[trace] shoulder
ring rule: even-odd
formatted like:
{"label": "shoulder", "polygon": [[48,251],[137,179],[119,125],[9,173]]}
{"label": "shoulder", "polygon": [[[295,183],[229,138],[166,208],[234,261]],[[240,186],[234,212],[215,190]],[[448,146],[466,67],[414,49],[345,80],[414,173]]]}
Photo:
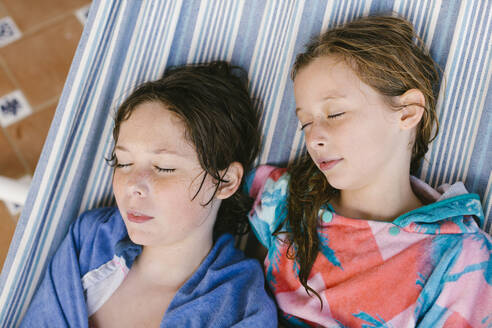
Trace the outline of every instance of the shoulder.
{"label": "shoulder", "polygon": [[[456,233],[436,235],[433,239],[431,252],[437,267],[446,268],[446,272],[453,275],[457,278],[474,273],[483,272],[478,276],[489,277],[489,284],[492,284],[492,266],[487,264],[492,262],[492,238],[482,230],[478,229],[477,231],[466,233]],[[455,275],[460,272],[462,274]]]}
{"label": "shoulder", "polygon": [[[489,262],[491,260],[492,252],[492,240],[491,236],[479,229],[473,233],[465,233],[461,235],[462,240],[461,244],[462,244],[461,248],[462,256],[466,259],[475,259],[474,262],[481,262],[485,261]],[[492,274],[492,267],[488,268],[490,269]]]}
{"label": "shoulder", "polygon": [[83,262],[88,266],[84,270],[88,271],[99,265],[103,262],[111,259],[115,253],[115,248],[118,242],[127,236],[126,228],[118,210],[116,207],[107,207],[87,211],[81,214],[74,224],[71,232],[76,243],[79,254],[79,258],[88,260]]}
{"label": "shoulder", "polygon": [[218,238],[212,249],[206,259],[211,269],[215,271],[228,270],[247,269],[247,274],[251,273],[256,274],[257,270],[261,275],[262,271],[261,266],[257,260],[247,258],[242,251],[235,247],[235,239],[232,235],[225,233]]}
{"label": "shoulder", "polygon": [[[254,322],[262,322],[267,319],[271,321],[276,318],[276,312],[275,303],[265,290],[265,281],[260,263],[256,260],[245,257],[244,253],[234,247],[234,236],[225,233],[216,242],[209,254],[195,273],[183,286],[179,295],[182,303],[190,302],[191,298],[195,299],[199,298],[207,303],[207,308],[197,310],[204,311],[203,316],[209,316],[207,320],[210,323],[217,322],[238,322],[249,318]],[[210,308],[219,309],[213,314],[208,313]]]}
{"label": "shoulder", "polygon": [[227,233],[220,236],[209,253],[193,276],[196,281],[191,283],[217,287],[230,288],[226,286],[234,286],[235,293],[244,293],[247,289],[255,284],[255,280],[260,282],[263,289],[263,272],[260,263],[255,259],[247,258],[242,251],[238,249],[234,246],[235,240],[233,236]]}
{"label": "shoulder", "polygon": [[115,207],[105,207],[84,211],[78,218],[75,223],[75,225],[78,225],[78,228],[84,231],[94,229],[102,225],[117,225],[122,221],[118,219],[122,218],[121,217],[117,208]]}
{"label": "shoulder", "polygon": [[124,223],[116,207],[104,207],[83,212],[72,225],[71,229],[75,239],[81,242],[95,238],[101,234],[108,235],[116,234],[121,235],[122,230],[126,230]]}
{"label": "shoulder", "polygon": [[289,180],[290,176],[286,168],[280,168],[268,165],[260,165],[249,173],[246,178],[246,186],[247,190],[251,197],[255,198],[262,194],[265,189],[283,189],[287,190]]}
{"label": "shoulder", "polygon": [[272,234],[285,219],[287,214],[287,204],[290,175],[285,168],[278,168],[271,166],[260,166],[248,176],[247,181],[248,189],[250,196],[254,198],[253,208],[248,215],[252,229],[259,241],[269,250],[273,245],[275,238]]}

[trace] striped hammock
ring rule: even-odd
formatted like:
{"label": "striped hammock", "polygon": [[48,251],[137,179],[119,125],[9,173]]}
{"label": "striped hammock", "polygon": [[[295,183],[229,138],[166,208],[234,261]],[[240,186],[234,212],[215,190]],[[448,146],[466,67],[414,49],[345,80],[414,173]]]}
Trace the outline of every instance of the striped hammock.
{"label": "striped hammock", "polygon": [[154,0],[150,1],[94,0],[35,174],[30,192],[18,224],[0,279],[0,327],[16,327],[22,317],[39,281],[46,263],[63,238],[70,223],[84,210],[113,204],[111,193],[111,169],[104,161],[111,149],[112,114],[125,97],[141,82],[159,78],[167,66],[223,59],[245,68],[249,73],[251,91],[262,111],[263,150],[257,163],[283,164],[303,152],[303,141],[294,112],[293,86],[288,74],[295,56],[311,37],[330,27],[362,15],[394,12],[410,20],[431,50],[431,54],[444,71],[447,80],[441,85],[438,109],[441,131],[428,153],[422,167],[420,176],[433,186],[463,180],[469,190],[481,196],[486,218],[484,228],[490,233],[492,229],[491,204],[492,167],[491,138],[492,94],[491,90],[492,0],[301,0],[296,1],[270,0]]}

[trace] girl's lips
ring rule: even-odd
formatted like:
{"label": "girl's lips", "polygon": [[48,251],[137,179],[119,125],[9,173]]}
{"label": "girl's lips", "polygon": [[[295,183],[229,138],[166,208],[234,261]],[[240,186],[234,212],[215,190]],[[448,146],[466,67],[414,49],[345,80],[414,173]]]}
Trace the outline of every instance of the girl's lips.
{"label": "girl's lips", "polygon": [[144,223],[154,218],[149,216],[148,216],[135,213],[136,212],[127,212],[127,219],[132,222],[137,223]]}
{"label": "girl's lips", "polygon": [[337,160],[332,160],[319,162],[319,166],[322,171],[328,170],[332,168],[339,163],[343,159],[335,159]]}

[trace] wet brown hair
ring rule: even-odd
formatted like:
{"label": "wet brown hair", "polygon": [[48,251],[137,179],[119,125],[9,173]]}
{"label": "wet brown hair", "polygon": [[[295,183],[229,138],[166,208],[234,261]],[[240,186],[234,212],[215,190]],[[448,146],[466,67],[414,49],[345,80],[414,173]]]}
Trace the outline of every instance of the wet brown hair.
{"label": "wet brown hair", "polygon": [[[414,143],[412,147],[411,172],[415,172],[428,149],[428,145],[436,136],[438,129],[435,106],[439,84],[438,66],[431,58],[422,41],[415,33],[411,23],[401,18],[386,16],[374,16],[361,18],[330,30],[320,35],[307,45],[306,51],[297,55],[292,71],[293,81],[297,73],[317,58],[327,56],[337,56],[350,65],[361,80],[384,96],[395,110],[402,109],[391,103],[391,97],[399,96],[411,89],[419,89],[425,97],[425,106],[422,118],[416,130]],[[299,280],[308,293],[314,293],[322,303],[320,296],[306,283],[320,248],[320,243],[317,231],[319,220],[319,211],[338,191],[329,185],[323,174],[308,155],[304,155],[300,160],[289,167],[291,177],[289,186],[287,223],[291,230],[288,234],[289,255],[299,263]]]}
{"label": "wet brown hair", "polygon": [[[129,118],[138,105],[148,102],[160,103],[180,117],[185,124],[186,136],[196,150],[200,164],[204,172],[200,187],[193,199],[198,195],[208,173],[216,182],[215,193],[205,206],[211,202],[217,191],[221,182],[227,182],[219,172],[228,168],[231,163],[238,162],[243,166],[245,172],[249,171],[258,153],[260,145],[259,116],[248,93],[248,81],[246,72],[223,61],[210,62],[212,63],[181,66],[168,69],[162,78],[156,81],[143,83],[120,105],[116,113],[113,133],[114,145],[108,162],[114,167],[118,164],[114,147],[117,143],[121,124]],[[222,201],[214,228],[214,238],[226,232],[234,234],[243,234],[248,231],[247,213],[253,204],[251,198],[243,192],[243,178],[240,186],[234,195]]]}

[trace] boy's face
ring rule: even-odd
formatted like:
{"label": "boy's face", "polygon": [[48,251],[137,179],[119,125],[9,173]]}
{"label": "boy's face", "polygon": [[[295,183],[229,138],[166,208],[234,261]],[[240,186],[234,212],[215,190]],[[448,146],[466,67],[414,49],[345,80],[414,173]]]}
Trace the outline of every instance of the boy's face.
{"label": "boy's face", "polygon": [[407,134],[402,133],[398,125],[399,113],[389,105],[381,94],[360,80],[350,66],[336,57],[322,57],[316,59],[298,72],[294,82],[294,87],[298,118],[303,128],[307,149],[311,157],[333,187],[342,190],[357,190],[371,185],[376,186],[392,181],[385,181],[409,165],[411,150]]}
{"label": "boy's face", "polygon": [[128,120],[122,122],[115,151],[118,165],[115,169],[113,181],[113,188],[117,204],[133,243],[144,245],[163,246],[175,245],[189,238],[203,238],[204,234],[212,234],[213,227],[220,201],[214,199],[208,206],[201,206],[209,201],[216,187],[208,174],[198,196],[192,200],[198,189],[205,173],[200,165],[195,149],[185,138],[185,126],[181,119],[162,105],[155,102],[147,102],[136,107]]}

